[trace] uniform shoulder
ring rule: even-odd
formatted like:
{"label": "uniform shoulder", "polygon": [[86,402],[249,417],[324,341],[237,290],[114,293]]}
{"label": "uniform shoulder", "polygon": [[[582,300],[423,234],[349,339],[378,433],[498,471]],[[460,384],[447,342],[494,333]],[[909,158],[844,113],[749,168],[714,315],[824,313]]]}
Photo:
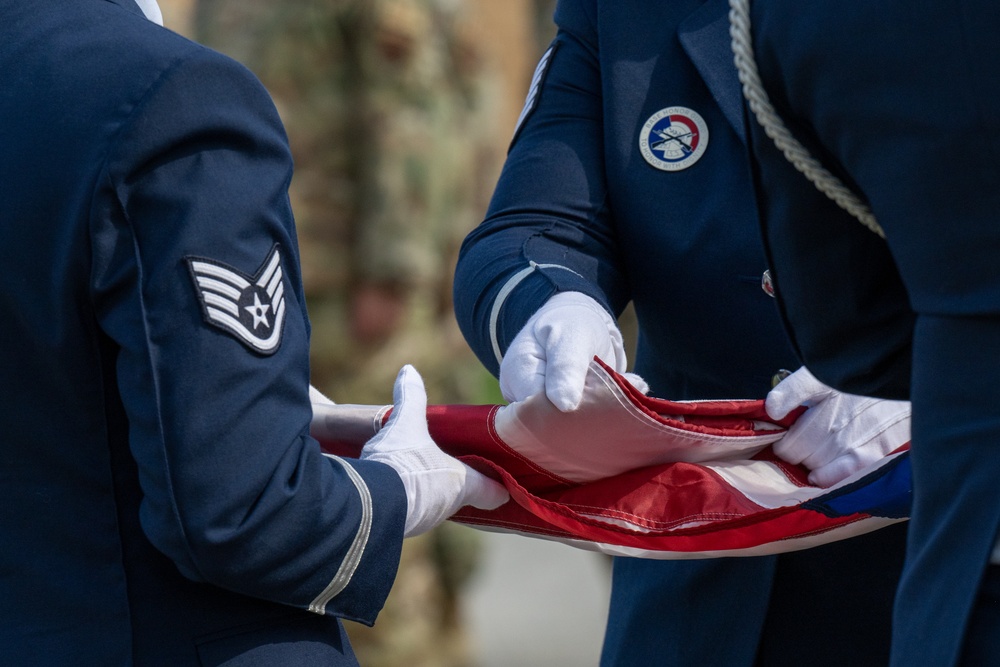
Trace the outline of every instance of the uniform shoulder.
{"label": "uniform shoulder", "polygon": [[598,10],[599,0],[559,0],[554,13],[554,21],[559,28],[575,33],[596,33],[598,22]]}
{"label": "uniform shoulder", "polygon": [[189,68],[225,72],[227,76],[257,81],[256,77],[245,66],[228,56],[162,27],[150,23],[127,38],[131,41],[124,46],[131,55],[132,64],[137,68],[152,73],[164,73],[168,71]]}
{"label": "uniform shoulder", "polygon": [[50,98],[73,99],[97,113],[99,108],[125,108],[164,75],[189,63],[201,68],[208,67],[227,72],[232,79],[257,79],[246,69],[228,57],[154,23],[143,16],[113,2],[82,2],[61,4],[59,13],[28,5],[19,10],[23,15],[17,17],[23,29],[16,43],[0,53],[0,63],[6,51],[10,53],[11,63],[3,63],[13,78],[24,77],[50,82],[45,90],[27,92]]}

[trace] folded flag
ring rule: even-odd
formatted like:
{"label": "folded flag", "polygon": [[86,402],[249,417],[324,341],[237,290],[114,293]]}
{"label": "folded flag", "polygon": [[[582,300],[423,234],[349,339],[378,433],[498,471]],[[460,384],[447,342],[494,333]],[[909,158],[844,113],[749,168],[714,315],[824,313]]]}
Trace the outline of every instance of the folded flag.
{"label": "folded flag", "polygon": [[[866,533],[909,518],[911,495],[909,443],[829,489],[808,485],[806,469],[779,460],[770,449],[800,412],[778,423],[767,416],[763,400],[672,401],[644,396],[624,378],[596,359],[591,365],[581,407],[570,413],[560,412],[541,394],[507,405],[430,405],[427,414],[430,434],[443,450],[506,485],[512,500],[494,511],[464,507],[452,520],[480,528],[553,540],[606,554],[661,559],[676,559],[773,554],[807,548]],[[327,453],[355,457],[388,416],[392,406],[363,406],[314,403],[313,433]]]}

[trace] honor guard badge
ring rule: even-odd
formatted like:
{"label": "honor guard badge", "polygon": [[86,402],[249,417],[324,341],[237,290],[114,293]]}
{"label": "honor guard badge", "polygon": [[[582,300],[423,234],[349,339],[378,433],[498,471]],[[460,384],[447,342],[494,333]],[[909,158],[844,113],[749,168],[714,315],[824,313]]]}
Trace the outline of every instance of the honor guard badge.
{"label": "honor guard badge", "polygon": [[214,260],[201,258],[187,258],[188,263],[206,322],[229,333],[251,349],[262,354],[269,355],[276,351],[280,344],[285,311],[284,283],[280,257],[279,246],[275,245],[262,265],[254,276],[248,276],[233,268]]}
{"label": "honor guard badge", "polygon": [[703,118],[696,112],[686,107],[672,106],[661,110],[652,115],[642,127],[639,139],[639,146],[644,159],[652,166],[663,171],[677,171],[685,169],[696,163],[704,153],[708,144],[709,135],[707,126]]}

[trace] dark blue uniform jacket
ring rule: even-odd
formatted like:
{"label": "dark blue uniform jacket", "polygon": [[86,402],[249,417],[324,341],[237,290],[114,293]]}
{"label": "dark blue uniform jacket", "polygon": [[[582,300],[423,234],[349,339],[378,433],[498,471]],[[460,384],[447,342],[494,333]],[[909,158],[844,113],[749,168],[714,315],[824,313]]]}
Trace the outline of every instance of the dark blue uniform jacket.
{"label": "dark blue uniform jacket", "polygon": [[[747,158],[740,87],[732,62],[725,0],[673,0],[653,3],[642,0],[563,0],[556,9],[557,37],[543,60],[484,222],[466,238],[457,269],[455,293],[457,320],[482,362],[496,373],[500,356],[532,313],[556,292],[574,290],[589,294],[616,315],[631,301],[640,322],[634,369],[649,382],[653,395],[675,399],[764,397],[777,370],[798,368],[771,297],[761,288],[765,268]],[[752,665],[758,655],[762,664],[878,664],[887,658],[892,593],[901,557],[904,528],[798,554],[764,558],[685,562],[616,559],[609,622],[602,663],[606,665]]]}
{"label": "dark blue uniform jacket", "polygon": [[892,666],[1000,665],[1000,567],[987,565],[1000,525],[1000,395],[1000,273],[996,257],[1000,242],[1000,76],[1000,15],[994,2],[856,3],[753,0],[752,31],[766,91],[792,133],[827,168],[868,205],[886,234],[882,240],[833,204],[793,169],[754,122],[753,140],[763,224],[782,313],[798,351],[820,379],[845,391],[911,399],[914,494],[907,559],[895,611]]}
{"label": "dark blue uniform jacket", "polygon": [[266,92],[245,68],[146,20],[131,0],[1,0],[0,9],[0,260],[4,287],[0,291],[0,545],[0,662],[11,665],[130,665],[355,664],[337,616],[372,623],[388,592],[398,559],[406,502],[400,479],[385,465],[325,458],[308,434],[308,335],[295,233],[287,195],[292,163],[282,126]]}

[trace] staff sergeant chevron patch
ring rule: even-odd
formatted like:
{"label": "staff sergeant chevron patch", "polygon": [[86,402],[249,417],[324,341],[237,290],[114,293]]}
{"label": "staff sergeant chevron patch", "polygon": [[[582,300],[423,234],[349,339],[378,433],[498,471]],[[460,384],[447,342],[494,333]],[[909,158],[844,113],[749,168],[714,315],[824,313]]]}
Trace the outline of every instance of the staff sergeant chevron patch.
{"label": "staff sergeant chevron patch", "polygon": [[188,263],[205,319],[208,323],[231,334],[254,351],[267,355],[274,353],[280,345],[285,312],[284,285],[279,246],[275,245],[255,276],[248,276],[233,268],[211,259],[187,257]]}

